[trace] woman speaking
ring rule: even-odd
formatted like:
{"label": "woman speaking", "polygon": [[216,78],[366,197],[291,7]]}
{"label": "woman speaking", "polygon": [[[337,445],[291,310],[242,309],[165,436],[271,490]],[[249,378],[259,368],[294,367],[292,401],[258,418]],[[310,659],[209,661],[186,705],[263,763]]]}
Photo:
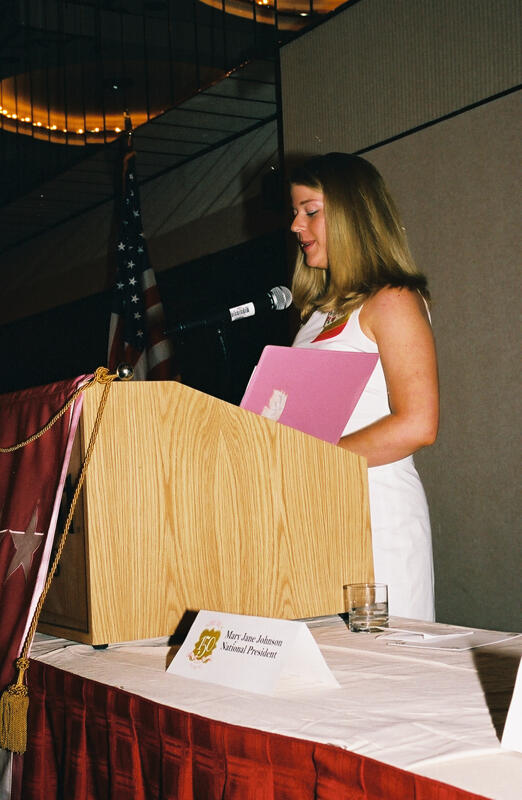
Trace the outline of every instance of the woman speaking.
{"label": "woman speaking", "polygon": [[292,287],[294,303],[300,310],[302,324],[293,344],[297,347],[378,353],[379,360],[339,441],[340,446],[367,458],[375,580],[388,584],[390,613],[396,616],[434,620],[433,565],[429,516],[425,495],[411,455],[420,448],[433,443],[437,435],[439,406],[436,353],[429,315],[429,295],[426,279],[417,269],[410,254],[401,220],[380,174],[367,160],[349,154],[332,153],[315,157],[293,171],[290,179],[293,215],[292,230],[297,236],[299,247]]}

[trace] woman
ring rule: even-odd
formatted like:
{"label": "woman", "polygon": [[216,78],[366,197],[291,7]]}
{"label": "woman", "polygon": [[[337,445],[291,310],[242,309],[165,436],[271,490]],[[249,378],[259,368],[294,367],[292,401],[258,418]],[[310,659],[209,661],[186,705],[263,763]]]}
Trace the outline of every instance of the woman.
{"label": "woman", "polygon": [[388,584],[390,614],[425,620],[434,620],[432,548],[428,509],[423,488],[413,462],[412,453],[435,441],[438,425],[438,384],[435,348],[428,311],[429,294],[425,277],[415,268],[398,213],[378,171],[365,159],[347,154],[333,153],[310,159],[291,175],[293,218],[291,229],[297,235],[299,248],[292,288],[294,303],[301,311],[302,324],[293,346],[378,353],[379,360],[338,445],[367,458],[375,579]]}

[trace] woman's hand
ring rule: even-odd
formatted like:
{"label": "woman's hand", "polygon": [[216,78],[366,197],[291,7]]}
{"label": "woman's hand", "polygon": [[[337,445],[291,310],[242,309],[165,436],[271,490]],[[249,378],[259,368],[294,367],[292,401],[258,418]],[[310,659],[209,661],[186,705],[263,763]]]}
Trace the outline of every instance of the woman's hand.
{"label": "woman's hand", "polygon": [[368,466],[377,466],[401,459],[434,442],[437,434],[439,415],[439,399],[437,365],[434,340],[424,300],[418,292],[403,288],[383,288],[367,301],[361,311],[359,321],[362,331],[377,344],[388,390],[390,414],[364,428],[341,439],[338,445],[367,458]]}

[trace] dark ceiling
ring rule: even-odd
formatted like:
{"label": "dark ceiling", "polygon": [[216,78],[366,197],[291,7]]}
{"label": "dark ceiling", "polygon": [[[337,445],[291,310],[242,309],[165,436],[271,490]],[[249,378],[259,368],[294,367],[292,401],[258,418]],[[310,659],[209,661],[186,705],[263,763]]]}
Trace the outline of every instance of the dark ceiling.
{"label": "dark ceiling", "polygon": [[[220,82],[203,89],[174,108],[138,127],[133,136],[133,147],[139,155],[140,185],[275,118],[276,114],[275,65],[269,61],[249,62],[230,74]],[[0,207],[0,232],[1,250],[5,250],[24,241],[112,198],[119,165],[119,141],[104,145],[89,145],[81,151],[79,159],[73,151],[70,165],[46,176],[30,188],[24,187],[13,200]],[[64,146],[30,141],[26,157],[19,150],[12,167],[32,165],[36,168],[42,156],[41,148],[60,148]],[[5,137],[17,134],[3,133]]]}
{"label": "dark ceiling", "polygon": [[[215,3],[219,8],[210,7],[207,0],[4,0],[5,12],[0,41],[0,166],[3,178],[0,189],[0,250],[4,251],[114,196],[114,171],[125,114],[135,129],[134,146],[139,155],[141,184],[275,118],[277,111],[277,71],[279,46],[318,18],[309,0],[279,1],[269,24],[223,12],[230,0]],[[252,0],[233,0],[234,4],[252,9]]]}

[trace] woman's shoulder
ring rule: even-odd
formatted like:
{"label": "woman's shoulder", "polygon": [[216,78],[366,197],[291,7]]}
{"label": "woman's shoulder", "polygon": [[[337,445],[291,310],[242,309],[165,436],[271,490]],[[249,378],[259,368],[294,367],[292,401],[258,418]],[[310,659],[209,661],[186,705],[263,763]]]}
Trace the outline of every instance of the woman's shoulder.
{"label": "woman's shoulder", "polygon": [[414,313],[419,310],[423,316],[427,316],[427,304],[422,294],[418,290],[405,287],[395,287],[387,286],[380,289],[369,297],[364,304],[363,309],[365,313],[374,314],[379,314]]}
{"label": "woman's shoulder", "polygon": [[362,307],[359,319],[362,330],[374,340],[380,328],[385,328],[399,322],[418,321],[422,318],[429,324],[429,316],[426,302],[420,291],[404,287],[392,287],[388,286],[382,288],[368,298]]}

